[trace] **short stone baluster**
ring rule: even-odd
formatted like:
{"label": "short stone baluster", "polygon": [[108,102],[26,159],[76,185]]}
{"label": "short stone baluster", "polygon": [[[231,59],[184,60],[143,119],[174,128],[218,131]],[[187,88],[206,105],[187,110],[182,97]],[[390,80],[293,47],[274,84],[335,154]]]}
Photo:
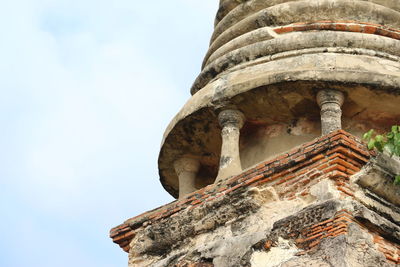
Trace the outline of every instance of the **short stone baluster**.
{"label": "short stone baluster", "polygon": [[192,158],[186,157],[182,157],[174,162],[174,166],[176,174],[178,175],[179,183],[179,199],[180,199],[186,195],[193,192],[197,190],[195,186],[195,183],[196,177],[200,167],[200,162],[197,160]]}
{"label": "short stone baluster", "polygon": [[341,107],[344,101],[344,94],[337,90],[329,89],[325,89],[318,92],[317,97],[317,102],[321,109],[321,121],[322,135],[325,135],[337,130],[342,129],[342,125],[341,121],[342,113]]}
{"label": "short stone baluster", "polygon": [[240,158],[239,147],[240,130],[244,123],[244,114],[237,110],[228,109],[220,112],[218,116],[219,123],[222,128],[221,134],[222,138],[222,144],[220,162],[219,171],[217,176],[216,181],[217,182],[231,176],[239,174],[242,170]]}

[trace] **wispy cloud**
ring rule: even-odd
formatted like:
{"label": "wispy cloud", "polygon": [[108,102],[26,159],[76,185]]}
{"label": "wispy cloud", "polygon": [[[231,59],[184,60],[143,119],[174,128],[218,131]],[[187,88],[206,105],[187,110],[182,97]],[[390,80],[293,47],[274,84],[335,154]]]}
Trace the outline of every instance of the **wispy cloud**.
{"label": "wispy cloud", "polygon": [[0,242],[0,249],[5,252],[0,260],[0,266],[56,266],[86,266],[120,266],[120,262],[126,263],[126,257],[107,237],[109,228],[134,215],[172,200],[161,187],[158,180],[157,159],[160,141],[165,127],[189,96],[189,87],[197,73],[207,45],[217,4],[210,0],[142,1],[138,3],[126,0],[110,1],[85,1],[18,0],[6,2],[0,13],[0,31],[2,35],[0,45],[0,93],[0,124],[2,129],[0,138],[0,210],[5,217],[0,224],[7,232]]}

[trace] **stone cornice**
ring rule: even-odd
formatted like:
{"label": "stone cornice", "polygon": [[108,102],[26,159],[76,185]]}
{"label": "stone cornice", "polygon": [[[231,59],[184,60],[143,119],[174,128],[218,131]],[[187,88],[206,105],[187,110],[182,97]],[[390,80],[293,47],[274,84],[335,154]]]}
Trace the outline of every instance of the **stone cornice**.
{"label": "stone cornice", "polygon": [[345,131],[339,130],[304,144],[275,158],[259,164],[245,171],[239,175],[215,184],[210,185],[188,195],[182,199],[163,206],[130,219],[110,231],[110,238],[128,253],[130,242],[141,228],[158,222],[187,210],[197,209],[208,203],[222,199],[229,195],[241,190],[266,184],[277,189],[280,198],[289,200],[309,194],[309,186],[318,179],[327,178],[334,181],[338,191],[345,197],[354,197],[348,182],[350,176],[358,172],[369,160],[371,153],[358,139]]}

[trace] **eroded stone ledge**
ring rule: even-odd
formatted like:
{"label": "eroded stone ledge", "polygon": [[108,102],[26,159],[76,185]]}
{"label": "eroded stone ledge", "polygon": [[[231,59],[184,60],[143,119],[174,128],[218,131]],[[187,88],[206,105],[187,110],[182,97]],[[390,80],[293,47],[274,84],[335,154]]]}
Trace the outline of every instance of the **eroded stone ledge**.
{"label": "eroded stone ledge", "polygon": [[110,235],[116,243],[120,245],[125,251],[129,251],[129,244],[138,228],[151,224],[189,209],[193,210],[213,201],[221,199],[238,191],[252,187],[263,185],[273,186],[280,198],[294,199],[298,196],[306,197],[310,192],[310,187],[322,178],[329,178],[334,181],[337,188],[344,195],[352,196],[353,194],[348,184],[349,176],[359,171],[363,165],[367,163],[371,153],[354,137],[344,131],[340,130],[333,133],[314,140],[279,156],[249,169],[238,176],[208,186],[189,195],[184,198],[128,220],[124,224],[112,229]]}
{"label": "eroded stone ledge", "polygon": [[[275,222],[273,228],[269,233],[267,237],[258,242],[247,254],[246,262],[252,257],[254,263],[260,255],[277,254],[283,240],[295,247],[287,262],[283,266],[310,266],[306,264],[316,263],[323,264],[317,266],[389,266],[400,263],[400,242],[398,238],[400,227],[375,214],[355,201],[342,201],[332,200],[308,207],[293,215]],[[356,259],[348,256],[353,253]],[[376,219],[371,221],[367,219],[372,217]],[[367,252],[368,258],[362,255]],[[379,251],[385,256],[383,258]],[[282,249],[287,251],[287,247]]]}
{"label": "eroded stone ledge", "polygon": [[[300,1],[298,0],[271,0],[267,1],[263,0],[251,0],[247,1],[241,1],[244,2],[232,10],[216,25],[211,41],[212,42],[222,33],[231,27],[245,18],[263,9],[270,7],[274,5],[280,4],[291,1],[289,2]],[[400,3],[396,0],[362,0],[360,1],[370,2],[388,7],[396,11],[400,11]]]}
{"label": "eroded stone ledge", "polygon": [[311,1],[307,0],[305,1],[291,1],[287,3],[275,5],[261,10],[241,20],[224,31],[213,40],[205,57],[205,62],[212,53],[225,44],[241,35],[262,27],[273,27],[286,25],[298,22],[309,22],[326,20],[333,21],[353,20],[356,12],[358,21],[377,24],[382,24],[391,27],[398,28],[400,13],[390,8],[370,2],[364,1],[332,0],[317,0]]}
{"label": "eroded stone ledge", "polygon": [[324,31],[334,31],[351,32],[371,34],[382,36],[398,40],[400,40],[400,31],[394,28],[386,27],[382,25],[348,20],[349,21],[318,21],[310,23],[296,23],[274,28],[268,27],[259,28],[244,34],[228,42],[213,52],[204,64],[204,67],[210,64],[217,59],[230,52],[247,46],[256,43],[279,37],[278,35],[280,35],[292,32],[317,31],[315,30]]}
{"label": "eroded stone ledge", "polygon": [[[191,88],[191,93],[194,94],[206,86],[211,81],[220,74],[226,72],[235,66],[248,62],[251,62],[259,58],[296,50],[322,47],[327,48],[335,47],[352,48],[363,48],[369,50],[384,52],[395,56],[399,56],[399,40],[396,32],[389,29],[384,30],[372,25],[366,25],[360,28],[363,32],[358,32],[347,30],[347,26],[341,29],[339,26],[344,23],[339,23],[337,31],[335,23],[331,24],[327,23],[326,25],[336,29],[319,31],[306,30],[308,26],[301,25],[297,26],[291,25],[289,27],[280,29],[281,36],[278,38],[256,42],[226,53],[208,64],[202,71],[196,79]],[[311,28],[316,27],[321,28],[325,27],[323,23],[319,23],[309,26]]]}
{"label": "eroded stone ledge", "polygon": [[365,189],[354,182],[358,176],[368,170],[371,154],[359,140],[343,130],[339,130],[296,148],[275,158],[248,169],[239,175],[206,187],[191,194],[184,198],[128,220],[121,225],[111,230],[110,235],[114,241],[130,254],[130,266],[174,267],[189,266],[262,266],[263,262],[278,263],[286,267],[318,265],[323,266],[392,266],[400,263],[400,227],[398,220],[400,213],[398,209],[384,207],[376,200],[365,194]]}
{"label": "eroded stone ledge", "polygon": [[362,188],[375,194],[386,201],[391,203],[396,207],[400,208],[400,186],[394,185],[394,177],[400,174],[400,162],[398,158],[391,158],[389,155],[381,154],[376,158],[370,161],[366,167],[357,176],[355,182],[361,186]]}

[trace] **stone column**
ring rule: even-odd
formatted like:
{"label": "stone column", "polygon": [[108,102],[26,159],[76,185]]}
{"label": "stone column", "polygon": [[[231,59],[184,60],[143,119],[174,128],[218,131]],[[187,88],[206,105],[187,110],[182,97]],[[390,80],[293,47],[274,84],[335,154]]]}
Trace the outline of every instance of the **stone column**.
{"label": "stone column", "polygon": [[197,190],[195,186],[195,181],[197,173],[199,170],[200,166],[200,162],[197,160],[192,158],[186,157],[182,157],[174,162],[174,166],[176,174],[178,175],[179,183],[179,199],[180,199],[186,195],[193,192]]}
{"label": "stone column", "polygon": [[217,182],[233,175],[239,174],[242,170],[240,158],[239,147],[240,130],[244,123],[244,115],[240,111],[231,109],[227,109],[220,112],[218,116],[219,123],[222,128],[221,134],[222,138],[222,144],[220,162],[219,171],[217,176],[216,181]]}
{"label": "stone column", "polygon": [[317,102],[321,109],[321,119],[322,135],[328,134],[336,130],[342,129],[341,119],[342,113],[341,107],[344,101],[344,94],[339,91],[331,89],[325,89],[318,92],[317,97]]}

